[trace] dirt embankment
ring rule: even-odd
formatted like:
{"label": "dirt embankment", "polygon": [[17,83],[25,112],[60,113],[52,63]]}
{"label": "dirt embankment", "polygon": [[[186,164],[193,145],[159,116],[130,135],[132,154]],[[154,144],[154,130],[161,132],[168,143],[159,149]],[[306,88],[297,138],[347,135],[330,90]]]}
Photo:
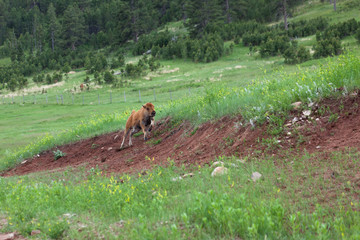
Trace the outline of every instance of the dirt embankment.
{"label": "dirt embankment", "polygon": [[[176,164],[194,164],[199,165],[211,162],[218,155],[233,155],[241,157],[248,155],[261,155],[267,153],[276,154],[280,156],[286,151],[302,152],[305,148],[308,152],[327,152],[351,147],[360,148],[360,114],[359,110],[360,98],[356,92],[351,95],[338,99],[328,99],[311,107],[311,112],[309,116],[305,116],[302,110],[294,110],[285,124],[283,134],[275,138],[267,133],[268,123],[253,129],[248,125],[244,126],[241,116],[235,117],[224,117],[216,121],[205,123],[196,129],[187,123],[175,124],[169,119],[158,121],[152,137],[149,141],[144,142],[142,135],[133,138],[133,146],[119,150],[124,132],[116,132],[91,138],[44,152],[39,155],[25,161],[16,167],[2,174],[3,176],[22,175],[39,171],[62,171],[69,167],[75,168],[83,166],[87,168],[98,167],[108,172],[127,173],[148,169],[155,164],[167,164],[169,158],[174,160]],[[67,154],[55,161],[53,151],[58,149]]]}

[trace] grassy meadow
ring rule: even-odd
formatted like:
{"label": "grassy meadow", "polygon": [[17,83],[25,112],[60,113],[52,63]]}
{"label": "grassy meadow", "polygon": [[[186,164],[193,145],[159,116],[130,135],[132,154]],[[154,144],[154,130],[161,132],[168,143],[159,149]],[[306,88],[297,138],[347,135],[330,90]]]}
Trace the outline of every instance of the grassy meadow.
{"label": "grassy meadow", "polygon": [[[17,232],[28,238],[53,239],[296,239],[360,239],[359,186],[348,178],[357,174],[360,166],[360,157],[357,148],[339,152],[334,152],[326,156],[302,152],[295,156],[285,151],[282,159],[267,155],[257,158],[246,156],[242,158],[219,156],[208,161],[222,161],[229,170],[228,175],[211,178],[212,166],[177,166],[170,157],[166,168],[157,166],[147,172],[129,175],[107,173],[98,168],[86,169],[69,168],[62,172],[35,173],[24,176],[0,178],[0,232]],[[195,125],[227,115],[242,114],[246,123],[262,123],[267,120],[272,122],[271,133],[275,135],[283,131],[283,125],[292,102],[301,101],[307,103],[331,96],[346,94],[360,87],[360,70],[359,45],[353,36],[342,39],[342,44],[348,51],[338,57],[306,61],[299,65],[286,65],[281,57],[260,58],[257,54],[249,54],[249,48],[236,44],[232,53],[215,62],[205,64],[184,60],[161,61],[162,66],[158,71],[139,78],[129,79],[126,87],[116,88],[92,85],[89,91],[79,92],[79,87],[86,75],[84,69],[78,69],[60,84],[46,89],[46,93],[42,94],[42,86],[38,86],[29,79],[29,87],[34,90],[17,92],[13,98],[5,91],[0,97],[0,172],[12,167],[25,159],[52,147],[123,128],[131,109],[139,109],[143,102],[151,101],[155,104],[158,118],[171,116],[174,121],[187,120]],[[332,13],[332,6],[306,3],[295,14],[294,19],[308,19],[322,15],[330,17],[333,22],[341,21],[353,17],[360,18],[357,7],[345,10],[345,2],[339,5],[338,13]],[[298,40],[299,44],[310,49],[315,42],[315,35]],[[252,172],[261,172],[262,178],[256,182],[251,179]],[[170,28],[183,30],[180,23],[174,23]],[[338,173],[334,178],[328,176],[330,168]],[[193,177],[178,178],[191,171]],[[41,230],[37,236],[31,236],[32,230]],[[7,64],[10,59],[0,59],[0,64]],[[137,61],[136,57],[128,56],[127,61]],[[139,99],[139,89],[141,93],[141,103]]]}

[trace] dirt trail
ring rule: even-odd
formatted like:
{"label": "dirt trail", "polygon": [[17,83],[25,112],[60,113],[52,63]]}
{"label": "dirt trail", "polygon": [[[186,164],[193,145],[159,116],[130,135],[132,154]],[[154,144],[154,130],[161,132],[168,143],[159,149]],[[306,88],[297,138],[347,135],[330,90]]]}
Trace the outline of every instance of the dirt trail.
{"label": "dirt trail", "polygon": [[[268,123],[252,130],[250,125],[242,126],[242,117],[223,117],[217,121],[205,123],[195,130],[189,123],[173,124],[169,118],[158,122],[151,139],[145,143],[141,136],[133,138],[133,147],[127,147],[119,151],[123,133],[117,132],[95,137],[66,145],[41,153],[39,157],[35,157],[2,174],[3,176],[22,175],[34,172],[51,170],[62,171],[69,167],[75,168],[83,166],[89,168],[97,166],[109,172],[125,173],[141,171],[150,168],[154,164],[167,164],[169,158],[174,160],[176,164],[205,164],[213,161],[216,156],[223,155],[234,156],[258,155],[267,152],[281,156],[285,150],[300,152],[305,149],[309,152],[325,152],[343,149],[349,147],[360,148],[360,114],[359,110],[360,98],[357,93],[340,99],[328,99],[313,107],[310,117],[304,117],[300,111],[293,111],[289,118],[290,123],[295,116],[300,120],[293,124],[286,123],[284,134],[276,139],[281,142],[270,144],[261,139],[274,138],[267,133]],[[55,161],[53,152],[57,148],[67,155]],[[149,160],[154,158],[153,163]]]}

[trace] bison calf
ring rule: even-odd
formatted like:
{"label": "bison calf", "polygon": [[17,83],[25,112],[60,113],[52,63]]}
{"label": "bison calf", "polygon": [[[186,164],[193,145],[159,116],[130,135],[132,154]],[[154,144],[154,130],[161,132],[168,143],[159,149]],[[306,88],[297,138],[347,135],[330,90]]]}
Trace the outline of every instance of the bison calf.
{"label": "bison calf", "polygon": [[125,139],[130,132],[129,141],[129,146],[132,146],[132,141],[131,137],[136,133],[142,130],[144,134],[144,140],[147,140],[147,136],[154,126],[154,118],[156,113],[154,107],[155,106],[151,103],[145,103],[147,104],[143,105],[141,109],[137,111],[132,111],[132,112],[126,123],[126,125],[123,140],[120,148],[122,148],[124,144],[125,140]]}

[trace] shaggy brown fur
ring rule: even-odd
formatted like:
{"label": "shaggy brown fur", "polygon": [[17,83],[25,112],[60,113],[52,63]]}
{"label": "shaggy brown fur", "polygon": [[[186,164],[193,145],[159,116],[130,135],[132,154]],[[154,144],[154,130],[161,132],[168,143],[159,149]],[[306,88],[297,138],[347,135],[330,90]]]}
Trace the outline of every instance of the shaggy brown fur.
{"label": "shaggy brown fur", "polygon": [[136,111],[133,110],[131,114],[126,123],[126,126],[122,143],[120,148],[122,148],[124,144],[126,138],[130,131],[131,130],[132,130],[129,138],[129,146],[132,146],[132,141],[131,139],[132,135],[142,130],[144,134],[144,138],[145,142],[147,140],[147,136],[154,126],[154,118],[156,113],[154,107],[155,106],[151,103],[145,103],[140,110]]}

